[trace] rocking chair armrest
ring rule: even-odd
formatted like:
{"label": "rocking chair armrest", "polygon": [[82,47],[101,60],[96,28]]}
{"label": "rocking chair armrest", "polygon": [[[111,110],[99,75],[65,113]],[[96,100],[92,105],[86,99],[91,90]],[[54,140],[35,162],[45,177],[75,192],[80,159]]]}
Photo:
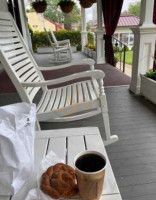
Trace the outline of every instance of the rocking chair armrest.
{"label": "rocking chair armrest", "polygon": [[61,69],[73,66],[74,65],[89,65],[90,66],[90,70],[94,70],[94,66],[95,62],[93,59],[84,59],[80,61],[75,61],[70,63],[58,66],[44,67],[39,67],[37,68],[41,71],[48,71]]}
{"label": "rocking chair armrest", "polygon": [[51,42],[51,44],[50,42],[51,46],[56,47],[59,45],[56,43]]}
{"label": "rocking chair armrest", "polygon": [[89,71],[81,72],[76,74],[70,75],[65,77],[52,80],[50,80],[39,82],[21,82],[22,86],[25,87],[42,87],[47,86],[54,85],[70,81],[76,79],[89,77],[94,78],[98,80],[103,80],[103,79],[105,76],[104,72],[100,70],[92,70],[94,71]]}
{"label": "rocking chair armrest", "polygon": [[59,46],[60,45],[56,46],[56,49],[68,48],[69,50],[69,45]]}

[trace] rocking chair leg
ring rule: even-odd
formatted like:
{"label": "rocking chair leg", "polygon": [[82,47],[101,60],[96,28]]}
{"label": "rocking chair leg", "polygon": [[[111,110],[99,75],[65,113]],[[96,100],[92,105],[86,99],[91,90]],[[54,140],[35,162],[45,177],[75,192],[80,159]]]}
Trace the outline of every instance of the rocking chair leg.
{"label": "rocking chair leg", "polygon": [[60,51],[58,54],[58,60],[60,60]]}
{"label": "rocking chair leg", "polygon": [[72,55],[71,48],[70,46],[69,55],[70,60],[72,60]]}
{"label": "rocking chair leg", "polygon": [[110,130],[110,126],[108,112],[106,97],[107,96],[101,96],[100,98],[101,104],[102,118],[103,118],[104,128],[106,136],[107,137],[103,138],[105,146],[115,142],[118,141],[118,137],[117,135],[113,135],[111,136]]}

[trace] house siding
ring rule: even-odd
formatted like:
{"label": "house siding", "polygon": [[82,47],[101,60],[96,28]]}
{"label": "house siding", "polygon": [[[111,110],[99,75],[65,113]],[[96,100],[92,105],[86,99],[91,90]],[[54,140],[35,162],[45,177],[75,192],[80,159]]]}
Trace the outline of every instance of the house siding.
{"label": "house siding", "polygon": [[43,18],[41,14],[38,14],[34,12],[30,12],[32,13],[27,13],[28,21],[28,22],[33,30],[34,31],[44,31],[44,26],[47,30],[52,29],[54,31],[56,31],[56,27],[55,23],[53,23],[48,20],[44,18]]}

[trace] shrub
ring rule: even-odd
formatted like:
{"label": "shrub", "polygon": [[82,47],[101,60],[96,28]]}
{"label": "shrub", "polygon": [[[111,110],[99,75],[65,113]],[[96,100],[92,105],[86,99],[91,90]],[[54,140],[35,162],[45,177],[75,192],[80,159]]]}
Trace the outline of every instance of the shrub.
{"label": "shrub", "polygon": [[33,30],[30,24],[28,24],[28,28],[29,32],[31,34],[31,38],[33,35]]}
{"label": "shrub", "polygon": [[121,51],[119,50],[121,49],[117,46],[114,46],[113,49],[114,53]]}
{"label": "shrub", "polygon": [[[79,31],[71,31],[61,30],[59,31],[55,31],[54,33],[58,41],[65,40],[65,39],[69,39],[70,41],[72,46],[79,46],[80,49],[81,43],[81,32]],[[41,32],[35,31],[33,35],[32,40],[33,49],[34,51],[38,48],[36,47],[41,47],[50,46],[47,36],[45,32]],[[94,38],[92,33],[88,32],[88,41],[89,41],[93,43],[94,39]],[[50,33],[49,34],[50,36]]]}
{"label": "shrub", "polygon": [[83,45],[79,44],[77,46],[77,51],[81,51],[82,50],[82,46]]}
{"label": "shrub", "polygon": [[89,42],[84,46],[87,47],[90,49],[94,50],[95,52],[96,48],[95,46],[94,43],[90,42]]}
{"label": "shrub", "polygon": [[132,52],[134,50],[134,46],[132,46],[131,49]]}
{"label": "shrub", "polygon": [[81,36],[80,31],[71,31],[62,30],[58,31],[54,31],[55,36],[57,39],[59,41],[67,39],[70,39],[71,45],[73,46],[77,45],[81,43]]}
{"label": "shrub", "polygon": [[94,37],[92,33],[90,32],[88,32],[88,41],[89,43],[93,43],[94,45]]}
{"label": "shrub", "polygon": [[33,33],[32,42],[33,50],[36,51],[37,47],[42,47],[49,46],[49,42],[47,36],[45,32],[40,32],[36,31]]}
{"label": "shrub", "polygon": [[[128,46],[125,46],[125,51],[129,51],[129,50]],[[122,51],[124,51],[124,47],[123,46]]]}
{"label": "shrub", "polygon": [[151,69],[146,73],[146,77],[147,77],[156,81],[156,71],[154,71]]}

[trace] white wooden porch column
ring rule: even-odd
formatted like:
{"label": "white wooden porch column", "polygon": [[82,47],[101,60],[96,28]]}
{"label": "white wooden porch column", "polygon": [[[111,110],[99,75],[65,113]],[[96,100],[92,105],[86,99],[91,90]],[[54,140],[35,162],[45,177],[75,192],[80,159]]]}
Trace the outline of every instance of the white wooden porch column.
{"label": "white wooden porch column", "polygon": [[88,41],[87,33],[86,28],[86,15],[85,10],[82,6],[81,8],[81,20],[82,18],[81,23],[81,30],[82,28],[81,35],[81,39],[82,49],[82,53],[84,51],[84,47]]}
{"label": "white wooden porch column", "polygon": [[130,90],[136,94],[140,94],[140,74],[144,74],[147,70],[153,66],[153,61],[152,57],[154,54],[155,43],[156,35],[156,26],[152,23],[153,18],[153,14],[154,0],[142,0],[141,3],[141,17],[140,24],[137,28],[132,28],[132,30],[134,34],[134,46],[132,74],[131,84],[130,86]]}
{"label": "white wooden porch column", "polygon": [[104,46],[104,42],[103,38],[104,32],[102,25],[102,2],[101,0],[97,0],[97,31],[95,32],[96,36],[96,62],[97,64],[101,64],[105,63],[105,57]]}
{"label": "white wooden porch column", "polygon": [[32,47],[31,38],[28,28],[28,24],[27,19],[25,7],[24,0],[18,0],[19,5],[19,9],[21,20],[22,31],[23,33],[23,37],[27,45],[32,52]]}

